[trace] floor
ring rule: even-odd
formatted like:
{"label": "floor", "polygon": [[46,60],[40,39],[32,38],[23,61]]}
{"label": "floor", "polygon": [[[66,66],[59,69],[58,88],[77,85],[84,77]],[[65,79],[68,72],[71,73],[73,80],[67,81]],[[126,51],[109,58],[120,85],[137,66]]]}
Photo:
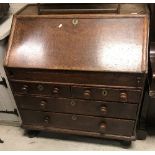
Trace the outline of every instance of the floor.
{"label": "floor", "polygon": [[[0,150],[52,150],[59,151],[72,151],[70,150],[79,151],[98,151],[113,150],[118,151],[122,150],[127,150],[126,148],[122,147],[122,145],[117,141],[107,140],[87,137],[71,136],[59,134],[40,133],[37,137],[33,138],[28,138],[27,134],[26,136],[24,130],[19,127],[8,126],[0,125],[0,139],[5,143],[0,143]],[[151,135],[153,136],[147,136],[146,140],[142,140],[142,141],[138,140],[133,142],[131,146],[128,150],[155,150],[155,136]]]}

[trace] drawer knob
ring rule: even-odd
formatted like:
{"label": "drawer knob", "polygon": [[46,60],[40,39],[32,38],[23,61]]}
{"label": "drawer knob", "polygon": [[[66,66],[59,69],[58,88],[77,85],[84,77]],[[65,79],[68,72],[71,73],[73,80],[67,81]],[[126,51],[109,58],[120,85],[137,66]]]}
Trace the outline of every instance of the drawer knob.
{"label": "drawer knob", "polygon": [[58,94],[59,92],[59,88],[55,87],[53,90],[54,95],[55,94]]}
{"label": "drawer knob", "polygon": [[101,112],[105,114],[106,114],[107,110],[108,109],[104,106],[103,105],[100,109]]}
{"label": "drawer knob", "polygon": [[120,94],[120,99],[125,102],[127,102],[127,93],[123,92],[121,93]]}
{"label": "drawer knob", "polygon": [[24,85],[21,89],[23,93],[28,93],[28,86],[26,85]]}
{"label": "drawer knob", "polygon": [[86,97],[90,97],[91,95],[91,91],[89,90],[85,90],[84,93],[85,98]]}
{"label": "drawer knob", "polygon": [[71,103],[70,101],[71,106],[75,106],[76,104],[76,102],[72,100]]}
{"label": "drawer knob", "polygon": [[40,107],[44,109],[46,105],[47,102],[43,100],[40,102]]}
{"label": "drawer knob", "polygon": [[43,91],[44,90],[44,86],[40,84],[37,86],[37,87],[39,91]]}
{"label": "drawer knob", "polygon": [[106,128],[106,124],[105,123],[101,123],[100,126],[100,130],[101,132],[105,132]]}
{"label": "drawer knob", "polygon": [[44,118],[44,122],[47,123],[49,123],[49,116],[45,116]]}

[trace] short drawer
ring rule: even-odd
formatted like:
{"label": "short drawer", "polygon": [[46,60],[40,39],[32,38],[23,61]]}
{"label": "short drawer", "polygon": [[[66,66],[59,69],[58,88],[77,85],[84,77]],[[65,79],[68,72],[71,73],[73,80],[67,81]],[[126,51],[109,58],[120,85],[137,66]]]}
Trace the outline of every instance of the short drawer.
{"label": "short drawer", "polygon": [[74,99],[54,98],[48,97],[35,97],[29,96],[15,95],[16,103],[17,103],[21,109],[37,110],[44,111],[60,112],[65,113],[73,113],[87,115],[97,116],[112,117],[130,119],[134,119],[136,118],[137,108],[137,104],[132,104],[117,102],[111,102],[97,101],[93,101]]}
{"label": "short drawer", "polygon": [[121,89],[105,88],[88,87],[72,86],[72,88],[71,89],[73,98],[86,99],[92,99],[99,100],[110,101],[123,102],[138,103],[140,100],[141,95],[141,91],[139,90],[135,90]]}
{"label": "short drawer", "polygon": [[34,95],[32,94],[37,95],[44,95],[58,97],[69,97],[71,96],[70,87],[65,85],[57,84],[43,83],[39,83],[23,82],[11,82],[11,84],[12,88],[16,95],[17,94],[29,94]]}
{"label": "short drawer", "polygon": [[76,130],[82,131],[95,132],[103,134],[121,135],[126,136],[132,136],[135,122],[131,120],[115,119],[99,117],[88,116],[80,115],[66,114],[58,113],[54,113],[44,112],[34,111],[22,110],[21,112],[23,123],[24,124],[37,125],[41,125],[47,127],[51,127],[63,129]]}

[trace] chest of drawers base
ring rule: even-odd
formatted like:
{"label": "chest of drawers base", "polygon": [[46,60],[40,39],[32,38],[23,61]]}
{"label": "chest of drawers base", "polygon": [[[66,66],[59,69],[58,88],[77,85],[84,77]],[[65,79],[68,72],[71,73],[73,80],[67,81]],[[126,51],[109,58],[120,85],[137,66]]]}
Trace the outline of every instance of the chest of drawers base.
{"label": "chest of drawers base", "polygon": [[24,129],[32,131],[39,131],[57,133],[72,135],[92,137],[100,138],[117,140],[124,141],[135,141],[136,139],[136,135],[134,135],[131,137],[123,136],[119,135],[103,134],[98,133],[94,132],[90,132],[75,130],[70,130],[57,128],[47,127],[46,128],[42,126],[27,125],[23,124],[21,127]]}
{"label": "chest of drawers base", "polygon": [[[21,80],[19,76],[15,78],[11,75],[9,80],[12,88],[17,105],[23,121],[22,126],[25,129],[30,130],[49,131],[59,133],[66,133],[70,134],[81,135],[104,138],[114,139],[126,141],[132,141],[136,139],[136,127],[143,90],[141,87],[145,81],[145,76],[137,74],[135,74],[137,81],[137,87],[134,87],[135,83],[130,87],[124,86],[124,87],[105,85],[76,84],[74,83],[48,82],[44,81],[44,79],[36,81],[30,80]],[[115,82],[117,83],[117,79]]]}

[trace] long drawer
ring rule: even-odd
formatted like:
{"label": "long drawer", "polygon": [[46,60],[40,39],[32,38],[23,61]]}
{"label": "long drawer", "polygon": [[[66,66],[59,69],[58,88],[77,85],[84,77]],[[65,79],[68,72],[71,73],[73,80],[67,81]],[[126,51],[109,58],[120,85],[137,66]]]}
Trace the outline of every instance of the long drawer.
{"label": "long drawer", "polygon": [[76,130],[82,131],[95,132],[103,134],[121,135],[126,136],[132,136],[134,127],[135,121],[130,120],[116,119],[107,118],[99,117],[88,116],[78,115],[66,114],[58,113],[42,112],[36,111],[22,110],[21,113],[24,125],[33,125],[37,126],[51,127],[63,129]]}
{"label": "long drawer", "polygon": [[65,71],[41,70],[41,71],[37,69],[35,70],[26,69],[22,68],[23,69],[11,68],[5,68],[9,79],[14,80],[14,79],[18,80],[35,81],[53,82],[58,83],[70,83],[75,84],[73,83],[80,84],[85,84],[90,85],[88,84],[97,85],[106,85],[120,87],[133,87],[143,88],[144,83],[145,81],[145,77],[143,74],[139,73],[134,73],[114,72],[93,72],[69,71]]}
{"label": "long drawer", "polygon": [[19,81],[13,82],[12,80],[11,85],[12,87],[14,92],[18,94],[22,94],[39,95],[43,95],[57,97],[66,97],[83,99],[96,100],[111,101],[122,102],[139,103],[141,95],[141,91],[139,90],[127,89],[117,89],[111,88],[93,87],[89,87],[67,85],[54,83],[50,83],[32,82],[23,82]]}
{"label": "long drawer", "polygon": [[134,119],[136,118],[137,108],[137,104],[131,104],[114,102],[94,101],[83,100],[75,99],[55,98],[47,97],[35,97],[29,96],[15,95],[15,98],[17,103],[21,109],[37,110],[46,111],[58,112],[67,113],[71,113],[96,116],[112,117],[130,119]]}

